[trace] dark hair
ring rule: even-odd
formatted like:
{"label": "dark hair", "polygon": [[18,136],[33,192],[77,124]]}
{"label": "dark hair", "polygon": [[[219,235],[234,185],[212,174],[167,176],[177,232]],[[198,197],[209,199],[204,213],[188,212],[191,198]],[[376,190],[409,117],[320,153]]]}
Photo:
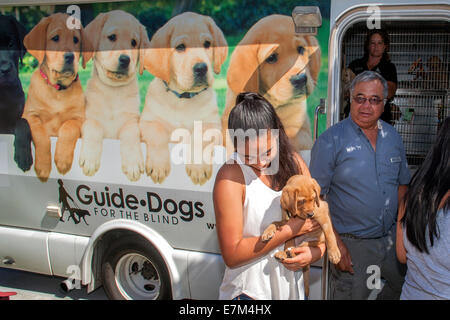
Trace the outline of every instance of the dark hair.
{"label": "dark hair", "polygon": [[[278,129],[279,137],[279,143],[278,147],[279,157],[279,168],[277,173],[271,177],[272,186],[279,190],[284,187],[288,179],[292,176],[299,173],[299,168],[296,160],[294,156],[294,151],[285,132],[284,128],[272,105],[263,97],[257,93],[247,92],[241,92],[236,99],[236,105],[230,113],[228,120],[228,128],[232,130],[242,129],[244,132],[250,129],[255,129],[257,134],[260,130],[267,129]],[[235,135],[233,141],[235,151],[237,147],[237,138]]]}
{"label": "dark hair", "polygon": [[389,61],[390,61],[390,58],[388,52],[389,52],[390,44],[390,39],[388,33],[383,29],[372,29],[367,33],[366,38],[364,44],[364,56],[365,60],[367,60],[369,55],[369,47],[371,39],[374,34],[378,34],[381,36],[386,47],[383,54],[382,59]]}
{"label": "dark hair", "polygon": [[[421,252],[429,253],[426,238],[426,229],[428,232],[431,246],[433,246],[434,238],[439,239],[440,234],[436,219],[439,205],[445,195],[448,191],[450,186],[450,117],[447,117],[439,131],[435,142],[431,149],[428,153],[423,163],[413,176],[409,187],[405,197],[405,214],[401,221],[406,227],[406,234],[409,241]],[[449,200],[447,199],[444,205],[446,211],[449,207]]]}

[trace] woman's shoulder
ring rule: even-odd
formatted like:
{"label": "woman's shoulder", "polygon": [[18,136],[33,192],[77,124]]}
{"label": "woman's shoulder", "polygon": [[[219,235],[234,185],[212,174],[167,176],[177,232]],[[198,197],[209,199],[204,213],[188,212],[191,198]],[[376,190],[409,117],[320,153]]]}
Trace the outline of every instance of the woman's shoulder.
{"label": "woman's shoulder", "polygon": [[216,176],[216,183],[221,180],[228,180],[236,182],[241,184],[245,184],[245,180],[244,177],[242,170],[237,162],[233,160],[225,162],[219,170]]}
{"label": "woman's shoulder", "polygon": [[311,176],[308,166],[304,160],[299,153],[295,152],[293,152],[293,156],[296,162],[299,172],[300,173],[303,175]]}

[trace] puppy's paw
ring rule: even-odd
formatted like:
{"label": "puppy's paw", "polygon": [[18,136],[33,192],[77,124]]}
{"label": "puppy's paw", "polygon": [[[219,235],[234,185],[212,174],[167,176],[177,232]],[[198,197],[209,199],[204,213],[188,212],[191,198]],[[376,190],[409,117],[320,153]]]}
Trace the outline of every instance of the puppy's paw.
{"label": "puppy's paw", "polygon": [[84,174],[87,176],[93,176],[98,170],[100,166],[101,154],[101,148],[87,148],[83,146],[82,145],[82,149],[80,153],[79,164],[82,169]]}
{"label": "puppy's paw", "polygon": [[281,262],[285,260],[287,257],[288,259],[288,257],[285,251],[280,251],[276,252],[274,256],[277,260]]}
{"label": "puppy's paw", "polygon": [[261,237],[261,239],[263,242],[267,242],[272,239],[275,234],[275,233],[277,229],[275,225],[273,223],[266,228]]}
{"label": "puppy's paw", "polygon": [[211,177],[212,173],[212,165],[208,164],[187,164],[186,167],[186,171],[188,175],[191,179],[194,184],[202,185],[206,183]]}
{"label": "puppy's paw", "polygon": [[163,150],[147,150],[147,157],[145,166],[145,170],[147,174],[151,178],[154,183],[162,183],[169,174],[171,169],[170,162],[170,156],[168,148]]}
{"label": "puppy's paw", "polygon": [[55,152],[55,159],[54,159],[58,172],[62,174],[66,174],[71,168],[73,160],[73,153],[72,153]]}
{"label": "puppy's paw", "polygon": [[29,171],[33,163],[33,159],[31,149],[31,145],[25,146],[20,146],[15,144],[15,148],[14,159],[17,165],[23,172]]}
{"label": "puppy's paw", "polygon": [[341,258],[341,254],[339,249],[336,247],[334,248],[329,248],[328,253],[328,257],[330,262],[334,264],[338,264]]}
{"label": "puppy's paw", "polygon": [[123,154],[122,157],[122,170],[123,172],[127,177],[130,181],[137,181],[139,180],[141,175],[144,171],[144,161],[141,153],[139,149],[137,152],[132,152],[128,154]]}
{"label": "puppy's paw", "polygon": [[18,120],[14,133],[14,160],[17,164],[20,169],[25,172],[29,170],[33,163],[33,159],[31,145],[32,139],[31,130],[28,123],[25,119],[22,118]]}
{"label": "puppy's paw", "polygon": [[44,162],[36,162],[35,166],[35,170],[36,174],[40,181],[45,182],[48,180],[51,170],[51,163],[50,161],[46,161]]}

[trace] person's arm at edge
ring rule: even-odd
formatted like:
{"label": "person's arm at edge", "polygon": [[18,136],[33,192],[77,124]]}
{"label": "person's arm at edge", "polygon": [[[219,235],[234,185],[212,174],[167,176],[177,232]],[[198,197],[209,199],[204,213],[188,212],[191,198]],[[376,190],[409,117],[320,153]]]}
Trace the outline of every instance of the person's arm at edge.
{"label": "person's arm at edge", "polygon": [[405,264],[407,259],[406,258],[406,251],[403,240],[403,227],[401,221],[405,213],[405,209],[404,196],[407,190],[407,185],[399,185],[398,190],[398,200],[399,206],[397,219],[396,234],[396,248],[397,258],[401,263]]}

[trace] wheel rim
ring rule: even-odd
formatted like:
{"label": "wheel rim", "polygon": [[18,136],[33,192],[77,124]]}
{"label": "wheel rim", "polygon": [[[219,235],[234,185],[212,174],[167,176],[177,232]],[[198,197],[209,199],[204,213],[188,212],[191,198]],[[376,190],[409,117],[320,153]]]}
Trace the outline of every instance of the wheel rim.
{"label": "wheel rim", "polygon": [[115,273],[115,280],[117,287],[122,295],[127,299],[134,300],[157,299],[159,295],[161,286],[160,275],[151,261],[144,256],[136,253],[132,253],[124,255],[120,258],[116,266]]}

